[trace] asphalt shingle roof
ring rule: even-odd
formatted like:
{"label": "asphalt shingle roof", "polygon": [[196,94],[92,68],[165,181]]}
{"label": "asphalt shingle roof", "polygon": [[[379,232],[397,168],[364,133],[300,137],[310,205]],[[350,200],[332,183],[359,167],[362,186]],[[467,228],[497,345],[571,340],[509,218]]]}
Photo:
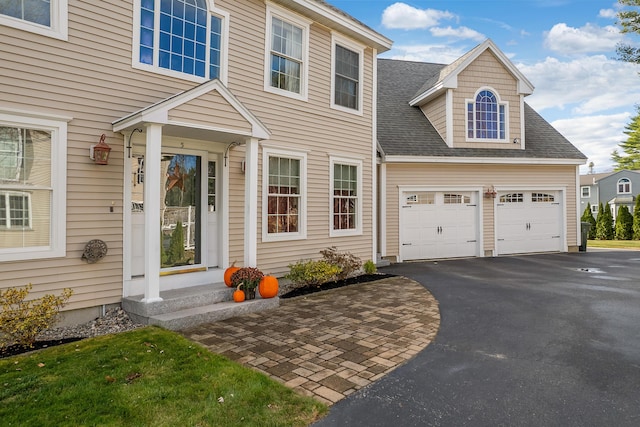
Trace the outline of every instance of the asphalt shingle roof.
{"label": "asphalt shingle roof", "polygon": [[587,159],[584,155],[525,102],[525,142],[526,146],[525,150],[473,148],[450,148],[418,107],[409,106],[409,102],[419,90],[423,90],[426,82],[437,82],[440,78],[441,72],[448,65],[385,59],[378,59],[378,91],[377,132],[379,145],[386,156],[413,156],[529,158]]}

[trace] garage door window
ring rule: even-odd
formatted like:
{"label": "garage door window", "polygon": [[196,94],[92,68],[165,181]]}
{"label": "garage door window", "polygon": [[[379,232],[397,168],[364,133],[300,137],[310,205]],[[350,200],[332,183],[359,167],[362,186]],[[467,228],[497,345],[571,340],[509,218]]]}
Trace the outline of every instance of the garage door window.
{"label": "garage door window", "polygon": [[435,192],[415,192],[417,193],[410,194],[406,196],[406,204],[422,204],[420,205],[429,204],[435,204]]}
{"label": "garage door window", "polygon": [[540,193],[532,193],[532,202],[554,202],[555,200],[555,196],[550,194]]}
{"label": "garage door window", "polygon": [[444,204],[466,204],[470,203],[470,195],[464,194],[459,194],[445,193],[444,196]]}
{"label": "garage door window", "polygon": [[500,203],[520,203],[524,202],[524,200],[523,193],[510,193],[512,194],[507,194],[500,196]]}

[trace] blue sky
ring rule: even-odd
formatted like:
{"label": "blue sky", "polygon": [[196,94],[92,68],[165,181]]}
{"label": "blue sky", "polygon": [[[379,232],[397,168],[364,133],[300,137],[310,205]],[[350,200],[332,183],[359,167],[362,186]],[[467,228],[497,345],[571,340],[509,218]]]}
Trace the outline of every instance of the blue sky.
{"label": "blue sky", "polygon": [[[445,0],[399,2],[379,0],[327,0],[332,4],[394,41],[393,49],[380,57],[427,62],[450,63],[487,38],[491,38],[535,86],[535,92],[525,100],[587,156],[594,164],[596,173],[612,170],[611,153],[626,136],[622,131],[636,112],[635,105],[640,104],[640,66],[615,60],[615,45],[620,42],[638,44],[638,36],[621,34],[616,24],[617,0]],[[580,171],[586,174],[586,164]]]}

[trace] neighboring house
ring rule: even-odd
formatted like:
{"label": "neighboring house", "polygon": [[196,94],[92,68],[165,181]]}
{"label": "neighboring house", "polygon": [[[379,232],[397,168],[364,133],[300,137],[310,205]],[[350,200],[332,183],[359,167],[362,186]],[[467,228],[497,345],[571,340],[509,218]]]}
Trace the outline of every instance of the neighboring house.
{"label": "neighboring house", "polygon": [[596,219],[599,207],[599,188],[598,181],[603,178],[611,174],[612,172],[607,173],[603,173],[580,175],[580,197],[581,211],[583,213],[589,203],[590,205],[592,214]]}
{"label": "neighboring house", "polygon": [[600,203],[604,204],[609,203],[614,221],[617,216],[618,211],[621,206],[626,206],[632,215],[634,210],[636,197],[640,192],[640,171],[624,170],[609,173],[581,176],[581,191],[586,192],[585,188],[589,188],[592,193],[595,189],[595,201],[593,197],[589,200],[591,204],[596,206],[594,217],[597,217],[597,207]]}
{"label": "neighboring house", "polygon": [[580,244],[579,168],[586,160],[585,156],[523,101],[534,90],[533,86],[491,40],[487,40],[450,65],[379,59],[378,64],[378,121],[380,210],[379,215],[379,247],[383,257],[401,261],[435,258],[493,256],[518,253],[577,251]]}
{"label": "neighboring house", "polygon": [[[147,0],[84,2],[53,1],[0,3],[0,83],[0,289],[32,283],[35,295],[58,293],[67,286],[75,291],[67,309],[74,310],[76,321],[94,318],[104,306],[120,303],[123,297],[141,295],[147,304],[160,299],[160,291],[222,282],[224,269],[233,261],[281,276],[295,260],[318,257],[318,251],[332,245],[366,260],[376,258],[375,164],[376,56],[392,46],[388,39],[321,0]],[[94,264],[81,259],[86,243],[96,238],[107,243],[107,256]],[[108,165],[97,165],[89,156],[91,147],[104,135],[111,150]],[[184,251],[172,249],[181,237]]]}

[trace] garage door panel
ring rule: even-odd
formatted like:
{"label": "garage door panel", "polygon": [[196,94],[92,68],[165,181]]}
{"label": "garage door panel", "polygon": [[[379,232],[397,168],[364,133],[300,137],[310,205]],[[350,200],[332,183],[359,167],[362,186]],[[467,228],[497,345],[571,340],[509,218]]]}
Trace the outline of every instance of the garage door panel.
{"label": "garage door panel", "polygon": [[496,218],[497,254],[507,254],[558,251],[562,249],[561,240],[563,226],[562,222],[561,205],[557,200],[558,196],[557,192],[541,191],[527,191],[523,192],[507,192],[499,194],[499,201],[496,205]]}
{"label": "garage door panel", "polygon": [[442,258],[469,256],[477,256],[478,210],[477,204],[471,204],[471,192],[463,194],[439,192],[405,192],[403,196],[406,204],[401,207],[401,248],[403,260]]}

